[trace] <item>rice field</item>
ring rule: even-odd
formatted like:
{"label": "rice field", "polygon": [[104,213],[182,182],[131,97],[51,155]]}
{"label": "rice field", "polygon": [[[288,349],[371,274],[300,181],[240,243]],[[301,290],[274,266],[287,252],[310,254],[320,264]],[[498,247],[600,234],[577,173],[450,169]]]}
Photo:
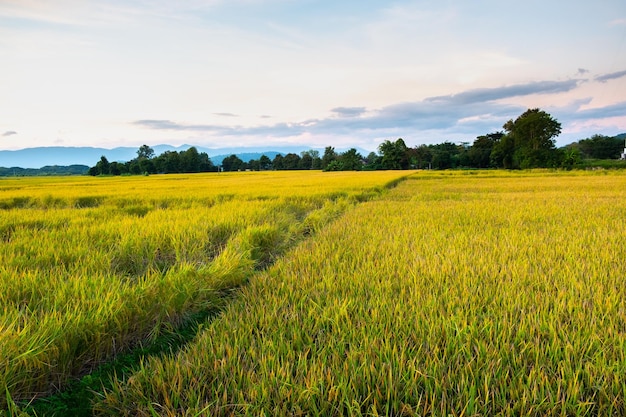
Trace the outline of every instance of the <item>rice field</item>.
{"label": "rice field", "polygon": [[38,178],[2,179],[0,187],[0,409],[17,409],[14,403],[28,401],[60,390],[73,378],[87,373],[103,362],[167,331],[173,331],[197,312],[222,308],[234,288],[241,286],[257,271],[269,266],[288,248],[322,228],[349,207],[378,194],[402,175],[398,173],[356,175],[288,172],[280,173],[205,174],[115,178]]}
{"label": "rice field", "polygon": [[0,182],[0,236],[5,237],[1,256],[0,383],[7,387],[7,404],[59,388],[68,379],[164,330],[181,324],[192,311],[220,307],[220,311],[184,349],[162,357],[145,359],[135,373],[118,379],[93,404],[94,415],[127,416],[399,416],[573,416],[626,415],[626,174],[622,172],[420,172],[402,178],[400,172],[346,173],[251,173],[108,179],[77,179],[52,186],[54,179],[38,183]]}

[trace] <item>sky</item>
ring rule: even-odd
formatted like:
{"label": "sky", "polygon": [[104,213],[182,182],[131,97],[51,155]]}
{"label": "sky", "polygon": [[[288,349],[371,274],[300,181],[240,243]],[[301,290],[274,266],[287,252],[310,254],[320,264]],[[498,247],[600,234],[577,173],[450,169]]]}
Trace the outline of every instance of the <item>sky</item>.
{"label": "sky", "polygon": [[375,150],[382,141],[403,138],[408,146],[445,142],[473,142],[477,136],[502,130],[502,125],[530,108],[542,108],[563,125],[557,147],[598,134],[613,135],[626,132],[626,2],[622,0],[513,0],[170,0],[0,0],[0,149],[9,150],[43,146],[92,146],[105,148],[187,144],[209,148],[294,145]]}

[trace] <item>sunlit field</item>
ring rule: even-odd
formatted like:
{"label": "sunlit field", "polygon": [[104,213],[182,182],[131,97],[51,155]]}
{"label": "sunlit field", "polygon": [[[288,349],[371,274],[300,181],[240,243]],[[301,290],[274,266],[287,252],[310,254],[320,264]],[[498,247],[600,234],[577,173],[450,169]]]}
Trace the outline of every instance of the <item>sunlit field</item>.
{"label": "sunlit field", "polygon": [[101,415],[153,416],[240,415],[352,415],[463,416],[626,415],[626,198],[626,174],[587,173],[419,172],[374,200],[362,202],[292,249],[243,287],[239,296],[186,349],[168,357],[148,360],[137,373],[119,382],[94,406]]}
{"label": "sunlit field", "polygon": [[254,274],[270,265],[289,248],[322,229],[350,207],[374,197],[407,173],[373,173],[271,172],[265,173],[204,174],[109,178],[24,178],[0,180],[0,409],[18,410],[13,402],[24,402],[62,389],[69,380],[89,372],[101,363],[167,331],[173,331],[197,312],[223,308],[233,289],[242,285]]}

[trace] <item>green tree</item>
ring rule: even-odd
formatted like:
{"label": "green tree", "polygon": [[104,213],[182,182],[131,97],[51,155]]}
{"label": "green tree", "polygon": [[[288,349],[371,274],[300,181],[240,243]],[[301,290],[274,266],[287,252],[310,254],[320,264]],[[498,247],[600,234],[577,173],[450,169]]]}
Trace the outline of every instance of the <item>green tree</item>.
{"label": "green tree", "polygon": [[233,154],[223,159],[222,164],[222,169],[225,171],[237,171],[242,169],[244,164],[242,160],[238,157]]}
{"label": "green tree", "polygon": [[580,165],[582,161],[581,152],[576,148],[574,147],[564,148],[563,153],[562,168],[570,170]]}
{"label": "green tree", "polygon": [[281,170],[284,168],[283,164],[284,158],[282,154],[277,154],[274,158],[272,162],[273,169],[277,170]]}
{"label": "green tree", "polygon": [[339,159],[342,166],[342,170],[347,171],[357,171],[362,169],[363,165],[363,158],[361,154],[357,152],[356,148],[352,148],[347,151],[341,154]]}
{"label": "green tree", "polygon": [[101,158],[96,165],[96,169],[97,175],[109,175],[110,173],[110,164],[108,160],[105,156],[101,156]]}
{"label": "green tree", "polygon": [[260,169],[260,164],[259,160],[252,159],[248,161],[248,169],[249,169],[253,171],[259,171]]}
{"label": "green tree", "polygon": [[272,162],[269,157],[265,155],[261,155],[261,157],[259,159],[259,169],[262,170],[268,170],[272,168]]}
{"label": "green tree", "polygon": [[492,164],[491,155],[494,147],[500,140],[504,136],[504,132],[498,132],[492,133],[486,135],[478,136],[468,151],[469,165],[475,168],[487,168],[493,165]]}
{"label": "green tree", "polygon": [[311,169],[312,167],[313,162],[313,158],[308,151],[302,151],[301,154],[300,160],[298,164],[298,168],[301,169]]}
{"label": "green tree", "polygon": [[114,161],[110,163],[110,168],[109,168],[111,176],[112,175],[117,176],[121,175],[124,170],[124,164],[119,163]]}
{"label": "green tree", "polygon": [[378,148],[382,158],[381,161],[381,165],[382,169],[409,169],[409,158],[407,153],[408,149],[403,139],[399,137],[394,143],[389,140],[385,140]]}
{"label": "green tree", "polygon": [[365,164],[364,169],[369,170],[375,170],[380,169],[380,165],[381,157],[375,152],[370,152],[366,158],[365,159]]}
{"label": "green tree", "polygon": [[217,168],[213,163],[206,152],[202,152],[199,154],[200,168],[200,172],[213,172],[217,170]]}
{"label": "green tree", "polygon": [[561,124],[549,114],[537,108],[533,109],[529,109],[516,119],[507,121],[503,127],[507,133],[507,136],[513,140],[514,150],[512,161],[512,167],[519,168],[547,167],[555,164],[558,157],[558,152],[556,152],[555,139],[561,132]]}
{"label": "green tree", "polygon": [[323,155],[321,159],[321,167],[323,170],[327,170],[328,166],[334,161],[336,160],[337,156],[334,147],[330,146],[326,147]]}
{"label": "green tree", "polygon": [[458,161],[459,147],[453,143],[449,142],[445,142],[435,145],[430,145],[430,149],[432,154],[432,168],[437,169],[445,169],[456,168],[458,165]]}
{"label": "green tree", "polygon": [[143,144],[138,150],[137,153],[137,159],[150,159],[154,157],[155,153],[153,149],[147,145]]}
{"label": "green tree", "polygon": [[155,160],[155,163],[157,171],[163,173],[176,173],[181,172],[181,161],[180,154],[175,151],[166,151],[158,156]]}
{"label": "green tree", "polygon": [[283,169],[290,170],[294,170],[298,169],[301,157],[294,153],[289,153],[284,156],[283,161]]}
{"label": "green tree", "polygon": [[188,173],[193,173],[200,172],[201,159],[199,153],[195,147],[191,147],[185,151],[180,151],[181,168],[181,172]]}
{"label": "green tree", "polygon": [[603,135],[595,135],[590,138],[581,140],[576,145],[584,157],[596,159],[618,159],[620,156],[624,148],[624,139],[617,137],[611,137]]}
{"label": "green tree", "polygon": [[515,144],[512,136],[504,135],[498,140],[494,143],[490,157],[490,161],[492,166],[499,168],[512,169],[514,168],[514,164],[513,160],[515,151]]}
{"label": "green tree", "polygon": [[433,155],[430,147],[426,145],[421,145],[416,147],[413,153],[413,157],[415,161],[415,167],[419,169],[428,169],[432,168],[432,161]]}

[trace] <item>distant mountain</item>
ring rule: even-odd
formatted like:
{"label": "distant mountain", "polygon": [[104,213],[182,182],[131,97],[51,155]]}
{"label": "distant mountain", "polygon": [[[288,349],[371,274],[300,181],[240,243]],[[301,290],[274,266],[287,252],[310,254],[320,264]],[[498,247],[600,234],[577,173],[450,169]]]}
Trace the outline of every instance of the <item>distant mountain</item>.
{"label": "distant mountain", "polygon": [[[33,168],[37,169],[46,166],[62,166],[81,165],[94,166],[103,155],[110,161],[125,162],[135,158],[139,147],[119,147],[111,149],[91,147],[38,147],[18,150],[0,150],[0,167],[11,168]],[[235,154],[246,163],[252,159],[257,159],[264,154],[272,160],[277,154],[298,153],[314,148],[304,146],[270,146],[215,148],[208,148],[197,146],[198,151],[207,153],[214,164],[219,166],[225,157]],[[194,145],[171,146],[165,145],[151,146],[157,156],[166,151],[184,151]],[[363,155],[367,155],[367,151],[358,149]],[[317,149],[320,153],[320,157],[323,153],[323,149]]]}
{"label": "distant mountain", "polygon": [[8,168],[0,167],[0,177],[19,176],[50,176],[83,175],[87,173],[89,169],[89,167],[85,165],[79,165],[61,166],[56,165],[52,166],[45,166],[39,169],[31,168],[24,168],[16,167]]}
{"label": "distant mountain", "polygon": [[111,161],[126,160],[134,158],[138,148],[125,147],[110,149],[87,147],[38,147],[12,151],[0,151],[0,167],[40,168],[44,166],[49,166],[58,165],[62,166],[77,165],[84,165],[93,166],[103,155]]}

